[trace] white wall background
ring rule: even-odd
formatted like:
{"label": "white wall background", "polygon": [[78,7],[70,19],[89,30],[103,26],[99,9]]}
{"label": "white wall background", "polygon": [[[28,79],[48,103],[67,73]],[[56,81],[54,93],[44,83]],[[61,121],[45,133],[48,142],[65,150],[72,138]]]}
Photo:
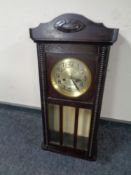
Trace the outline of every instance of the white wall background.
{"label": "white wall background", "polygon": [[87,17],[97,22],[103,22],[106,26],[120,28],[120,34],[117,43],[113,46],[111,50],[110,59],[109,63],[103,102],[102,112],[101,116],[130,121],[131,119],[131,0],[77,0],[64,0],[66,1],[58,0],[0,0],[0,101],[38,107],[40,106],[39,84],[38,77],[38,72],[36,50],[35,42],[34,44],[31,39],[30,41],[29,35],[28,28],[37,26],[41,22],[46,22],[59,15],[63,13],[77,13],[82,14]]}

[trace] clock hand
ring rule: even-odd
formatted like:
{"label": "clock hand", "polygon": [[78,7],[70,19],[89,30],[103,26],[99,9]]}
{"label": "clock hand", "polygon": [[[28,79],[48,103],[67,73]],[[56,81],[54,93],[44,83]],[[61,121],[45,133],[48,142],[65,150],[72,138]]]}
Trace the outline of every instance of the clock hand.
{"label": "clock hand", "polygon": [[74,79],[76,81],[82,81],[80,80],[82,79],[71,76],[71,79]]}
{"label": "clock hand", "polygon": [[73,83],[78,91],[80,90],[77,84],[71,76],[71,79]]}

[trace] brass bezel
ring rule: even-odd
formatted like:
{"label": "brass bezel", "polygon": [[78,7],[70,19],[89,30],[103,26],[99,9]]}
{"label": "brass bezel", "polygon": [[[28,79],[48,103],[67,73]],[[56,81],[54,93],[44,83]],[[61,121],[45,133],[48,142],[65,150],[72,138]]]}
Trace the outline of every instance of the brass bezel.
{"label": "brass bezel", "polygon": [[[78,97],[82,95],[86,92],[87,92],[91,84],[92,80],[91,72],[87,65],[82,61],[77,58],[67,57],[65,58],[64,58],[56,63],[53,67],[51,71],[51,83],[53,88],[62,95],[69,97]],[[86,72],[88,79],[88,81],[85,87],[79,91],[70,92],[66,90],[63,89],[59,86],[58,85],[55,80],[55,71],[57,70],[55,70],[58,65],[65,62],[71,61],[73,61],[71,60],[76,61],[80,63],[84,66],[84,71]]]}

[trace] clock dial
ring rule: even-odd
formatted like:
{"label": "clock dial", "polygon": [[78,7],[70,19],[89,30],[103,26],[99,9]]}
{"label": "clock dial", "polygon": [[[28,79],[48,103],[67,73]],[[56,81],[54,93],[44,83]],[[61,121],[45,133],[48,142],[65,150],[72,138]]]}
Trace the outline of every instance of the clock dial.
{"label": "clock dial", "polygon": [[52,85],[55,90],[63,95],[70,97],[77,97],[85,93],[89,88],[91,84],[91,73],[89,69],[84,62],[81,61],[75,58],[65,58],[55,64],[51,72],[51,81]]}

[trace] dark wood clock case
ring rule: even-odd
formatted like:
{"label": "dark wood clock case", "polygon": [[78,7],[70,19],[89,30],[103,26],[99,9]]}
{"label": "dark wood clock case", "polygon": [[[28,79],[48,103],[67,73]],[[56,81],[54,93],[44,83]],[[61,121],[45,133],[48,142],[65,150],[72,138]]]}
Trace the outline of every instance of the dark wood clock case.
{"label": "dark wood clock case", "polygon": [[[97,155],[97,133],[102,101],[102,97],[103,93],[107,67],[110,47],[117,39],[118,33],[118,29],[113,29],[105,27],[102,23],[96,23],[80,15],[76,14],[65,14],[60,16],[59,16],[48,23],[41,23],[38,27],[30,29],[30,36],[33,41],[37,43],[38,62],[39,70],[40,90],[41,94],[41,102],[44,140],[42,146],[43,149],[52,151],[83,158],[91,160],[95,160]],[[53,65],[57,63],[60,60],[67,57],[74,57],[82,60],[89,68],[91,72],[92,76],[92,82],[88,92],[76,98],[67,97],[62,95],[55,91],[51,84],[50,76]],[[91,117],[90,130],[87,145],[87,149],[77,149],[77,137],[79,108],[89,108],[92,112]],[[63,145],[63,138],[64,136],[63,131],[63,106],[73,106],[75,109],[75,117],[73,139],[72,146],[70,147]],[[57,133],[59,138],[59,143],[55,144],[50,142],[50,136],[48,116],[48,104],[54,104],[59,105],[59,111],[60,115],[59,122],[59,132]]]}

